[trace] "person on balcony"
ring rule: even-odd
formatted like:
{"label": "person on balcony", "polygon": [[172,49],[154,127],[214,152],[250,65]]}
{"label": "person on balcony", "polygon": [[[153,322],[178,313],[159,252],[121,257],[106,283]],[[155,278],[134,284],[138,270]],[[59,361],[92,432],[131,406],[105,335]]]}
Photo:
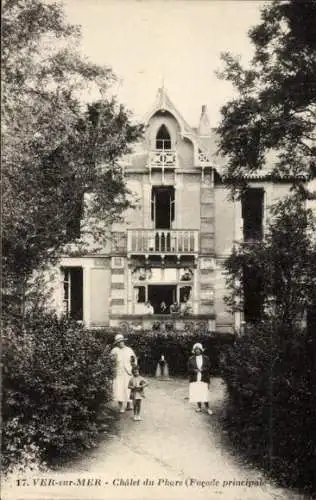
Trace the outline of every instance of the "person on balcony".
{"label": "person on balcony", "polygon": [[181,305],[181,314],[184,315],[188,315],[192,314],[192,304],[188,297],[186,296],[184,297],[184,301]]}
{"label": "person on balcony", "polygon": [[154,309],[152,305],[148,300],[145,304],[145,314],[149,315],[153,315],[154,313]]}
{"label": "person on balcony", "polygon": [[122,334],[116,334],[114,341],[114,346],[111,352],[111,356],[115,363],[115,375],[113,381],[113,400],[118,402],[120,413],[124,413],[125,409],[130,410],[132,409],[132,402],[130,398],[130,390],[128,387],[130,378],[131,378],[133,366],[137,365],[137,360],[134,350],[124,344],[126,340]]}
{"label": "person on balcony", "polygon": [[165,302],[166,301],[162,301],[160,305],[160,312],[163,314],[165,314],[167,310],[167,306]]}
{"label": "person on balcony", "polygon": [[204,355],[204,349],[201,343],[195,343],[192,350],[193,355],[189,359],[188,363],[189,385],[189,397],[190,403],[196,403],[197,405],[196,412],[202,412],[202,404],[204,404],[206,410],[209,415],[213,413],[209,406],[209,395],[210,373],[210,361],[208,356]]}
{"label": "person on balcony", "polygon": [[177,302],[174,302],[174,303],[170,305],[170,313],[173,314],[179,314],[180,310],[179,305]]}

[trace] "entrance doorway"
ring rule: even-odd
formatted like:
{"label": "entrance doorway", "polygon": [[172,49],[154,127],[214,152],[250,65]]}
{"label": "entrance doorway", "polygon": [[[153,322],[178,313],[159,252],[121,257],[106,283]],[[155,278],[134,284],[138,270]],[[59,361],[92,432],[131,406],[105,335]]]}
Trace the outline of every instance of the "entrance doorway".
{"label": "entrance doorway", "polygon": [[[148,299],[154,309],[154,314],[170,314],[170,305],[177,301],[177,294],[176,285],[148,285]],[[165,304],[166,308],[160,308],[163,303]]]}

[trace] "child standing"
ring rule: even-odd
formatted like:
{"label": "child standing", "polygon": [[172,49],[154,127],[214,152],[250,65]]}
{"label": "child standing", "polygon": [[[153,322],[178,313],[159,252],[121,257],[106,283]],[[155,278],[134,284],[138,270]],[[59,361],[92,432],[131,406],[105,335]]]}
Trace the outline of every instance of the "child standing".
{"label": "child standing", "polygon": [[139,370],[138,366],[133,366],[132,371],[132,376],[129,382],[129,388],[131,392],[131,399],[133,403],[134,416],[133,417],[134,421],[140,421],[141,419],[140,415],[142,398],[144,400],[144,389],[148,384],[145,379],[140,376]]}

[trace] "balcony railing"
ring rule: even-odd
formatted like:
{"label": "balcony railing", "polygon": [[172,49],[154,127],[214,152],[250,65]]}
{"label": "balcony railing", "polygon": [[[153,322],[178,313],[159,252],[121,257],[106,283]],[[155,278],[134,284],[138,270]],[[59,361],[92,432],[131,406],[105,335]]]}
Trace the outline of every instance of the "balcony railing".
{"label": "balcony railing", "polygon": [[204,167],[208,167],[212,164],[210,159],[209,154],[206,153],[199,149],[198,152],[196,162],[197,166]]}
{"label": "balcony railing", "polygon": [[176,151],[172,150],[154,150],[156,151],[151,151],[149,154],[148,162],[148,166],[152,168],[176,168],[177,166],[177,155]]}
{"label": "balcony railing", "polygon": [[199,231],[195,230],[142,230],[128,230],[128,238],[127,243],[128,253],[165,253],[169,254],[180,253],[197,253],[199,250]]}

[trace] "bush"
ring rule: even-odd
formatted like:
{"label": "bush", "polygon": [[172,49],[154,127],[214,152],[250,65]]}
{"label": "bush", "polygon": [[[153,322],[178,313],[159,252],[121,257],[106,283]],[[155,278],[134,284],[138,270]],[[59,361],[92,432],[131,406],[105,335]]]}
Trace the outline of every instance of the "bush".
{"label": "bush", "polygon": [[[170,331],[166,332],[146,331],[125,334],[128,345],[134,349],[137,356],[141,372],[147,375],[154,375],[156,370],[157,364],[163,354],[169,366],[169,375],[174,376],[187,377],[187,363],[194,343],[201,342],[206,350],[206,354],[210,357],[212,368],[212,375],[217,375],[219,372],[219,357],[223,344],[232,341],[232,335],[228,338],[225,337],[215,336],[205,333],[199,334],[192,334],[185,332],[178,332]],[[105,344],[112,344],[116,332],[100,331],[98,334]]]}
{"label": "bush", "polygon": [[[2,464],[5,472],[14,464],[22,461],[26,449],[37,449],[39,460],[50,463],[59,457],[68,457],[79,450],[94,446],[98,433],[98,417],[103,406],[111,397],[112,364],[109,355],[109,349],[105,348],[92,332],[88,332],[76,324],[47,315],[27,318],[23,328],[17,324],[5,327],[3,335],[3,383]],[[111,425],[111,414],[105,410],[103,426]]]}
{"label": "bush", "polygon": [[314,425],[313,418],[315,406],[315,398],[313,386],[313,339],[300,329],[288,331],[283,327],[275,327],[270,323],[263,323],[252,327],[245,335],[237,339],[234,345],[228,348],[222,364],[223,375],[227,383],[229,395],[224,424],[231,438],[250,459],[260,465],[284,485],[302,488],[310,491],[315,487],[314,462],[315,447],[312,435]]}

